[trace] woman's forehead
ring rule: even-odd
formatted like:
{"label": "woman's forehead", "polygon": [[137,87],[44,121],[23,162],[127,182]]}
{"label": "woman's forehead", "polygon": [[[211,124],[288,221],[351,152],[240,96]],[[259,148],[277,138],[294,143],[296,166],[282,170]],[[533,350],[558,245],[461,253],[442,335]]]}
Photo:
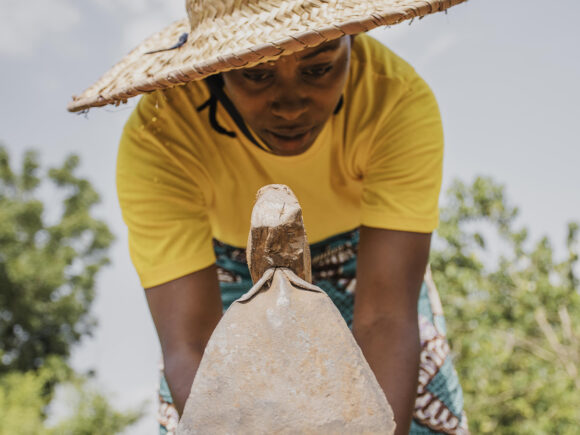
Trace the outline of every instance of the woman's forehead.
{"label": "woman's forehead", "polygon": [[323,53],[336,51],[341,45],[344,37],[326,42],[318,46],[306,49],[294,54],[298,60],[305,60],[313,58]]}
{"label": "woman's forehead", "polygon": [[246,68],[249,69],[259,68],[262,66],[275,66],[278,62],[291,58],[299,62],[317,58],[320,55],[327,53],[333,53],[339,50],[343,43],[344,37],[343,37],[326,42],[315,47],[311,47],[304,50],[281,57],[275,60],[265,62],[254,67]]}

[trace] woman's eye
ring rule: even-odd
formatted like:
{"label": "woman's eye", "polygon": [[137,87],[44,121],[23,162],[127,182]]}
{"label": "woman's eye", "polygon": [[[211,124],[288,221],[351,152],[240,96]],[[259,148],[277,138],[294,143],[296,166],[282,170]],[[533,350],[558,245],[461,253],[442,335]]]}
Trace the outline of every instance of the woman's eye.
{"label": "woman's eye", "polygon": [[269,79],[272,75],[272,73],[267,71],[253,71],[249,70],[243,72],[243,76],[247,79],[256,83],[263,82]]}
{"label": "woman's eye", "polygon": [[305,70],[304,70],[303,74],[308,77],[314,78],[318,78],[323,76],[327,74],[328,72],[332,70],[333,66],[331,65],[326,65],[328,66],[315,67],[309,68]]}

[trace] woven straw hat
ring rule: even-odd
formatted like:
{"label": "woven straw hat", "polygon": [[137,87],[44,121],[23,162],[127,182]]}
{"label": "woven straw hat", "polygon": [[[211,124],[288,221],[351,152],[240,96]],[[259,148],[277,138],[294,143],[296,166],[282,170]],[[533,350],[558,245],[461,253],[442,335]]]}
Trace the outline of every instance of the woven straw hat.
{"label": "woven straw hat", "polygon": [[68,106],[68,110],[73,112],[110,104],[117,105],[136,95],[182,84],[228,70],[248,67],[330,41],[344,36],[364,32],[380,26],[396,24],[406,20],[445,10],[466,0],[185,0],[188,18],[175,22],[143,42],[95,83],[78,96],[73,96],[73,100]]}

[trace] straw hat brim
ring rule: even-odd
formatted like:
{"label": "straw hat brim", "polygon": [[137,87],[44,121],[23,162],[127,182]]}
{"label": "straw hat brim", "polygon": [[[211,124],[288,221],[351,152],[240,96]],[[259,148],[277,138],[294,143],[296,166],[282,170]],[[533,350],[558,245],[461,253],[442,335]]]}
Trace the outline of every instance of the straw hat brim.
{"label": "straw hat brim", "polygon": [[[234,69],[249,67],[342,37],[368,31],[377,27],[397,24],[403,21],[445,10],[467,0],[374,0],[356,1],[344,1],[341,8],[323,7],[329,2],[321,2],[321,7],[291,11],[269,10],[258,13],[254,10],[245,16],[241,10],[239,14],[204,21],[191,32],[189,21],[185,19],[175,22],[147,39],[81,94],[73,97],[73,101],[68,105],[68,111],[75,112],[110,104],[118,105],[137,95],[202,79],[210,75]],[[184,33],[189,33],[188,39],[180,48],[149,53],[153,51],[166,49],[174,45]]]}

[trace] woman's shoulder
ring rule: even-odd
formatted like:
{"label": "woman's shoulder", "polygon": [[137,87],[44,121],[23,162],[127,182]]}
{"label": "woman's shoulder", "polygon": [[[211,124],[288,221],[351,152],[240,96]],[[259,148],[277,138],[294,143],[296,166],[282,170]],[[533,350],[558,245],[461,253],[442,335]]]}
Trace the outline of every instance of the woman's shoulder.
{"label": "woman's shoulder", "polygon": [[209,100],[209,92],[206,85],[203,81],[198,81],[163,90],[159,90],[143,95],[127,121],[120,139],[119,154],[138,152],[141,159],[146,151],[151,154],[150,160],[154,161],[157,155],[164,154],[186,155],[201,160],[207,158],[211,153],[212,144],[222,138],[210,128],[208,116],[208,109],[203,107],[205,102]]}
{"label": "woman's shoulder", "polygon": [[373,149],[380,146],[386,149],[395,143],[393,136],[394,132],[404,132],[398,135],[405,140],[412,138],[411,133],[417,124],[408,120],[433,121],[433,137],[439,137],[438,129],[440,125],[438,107],[430,88],[408,63],[378,41],[367,35],[363,34],[355,37],[352,48],[351,69],[345,92],[344,129],[346,152],[359,162],[359,167],[364,167]]}
{"label": "woman's shoulder", "polygon": [[196,138],[211,130],[209,126],[206,104],[210,96],[206,83],[202,81],[194,81],[183,85],[155,91],[151,93],[143,95],[126,123],[124,131],[126,137],[128,132],[137,131],[141,137],[148,135],[157,140],[162,138],[169,142],[177,142],[182,141],[190,143]]}
{"label": "woman's shoulder", "polygon": [[166,114],[177,113],[198,112],[198,108],[209,98],[209,91],[203,79],[170,88],[158,90],[143,96],[138,104],[137,110],[150,113],[154,115],[157,111]]}
{"label": "woman's shoulder", "polygon": [[351,55],[351,68],[352,82],[364,84],[366,82],[377,84],[383,81],[398,82],[402,85],[409,84],[420,78],[414,68],[406,61],[376,39],[366,34],[360,34],[354,38]]}
{"label": "woman's shoulder", "polygon": [[397,108],[397,102],[408,95],[413,97],[424,96],[428,99],[431,92],[428,86],[411,65],[377,40],[366,34],[361,34],[354,38],[351,54],[351,68],[346,90],[346,96],[350,98],[350,103],[357,107],[365,107],[369,109],[361,112],[371,115],[374,120],[382,113],[389,113]]}

